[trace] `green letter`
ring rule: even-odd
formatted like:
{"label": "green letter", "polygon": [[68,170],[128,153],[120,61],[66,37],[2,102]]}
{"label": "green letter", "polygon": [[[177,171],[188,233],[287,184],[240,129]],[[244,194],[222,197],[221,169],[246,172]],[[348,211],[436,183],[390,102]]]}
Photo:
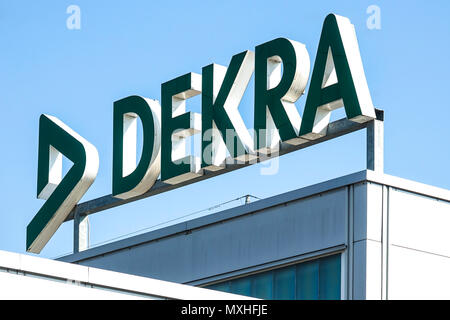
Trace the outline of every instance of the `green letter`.
{"label": "green letter", "polygon": [[370,94],[365,77],[354,27],[348,19],[331,13],[325,19],[322,31],[304,112],[300,133],[301,137],[313,140],[324,136],[330,119],[331,111],[344,106],[348,119],[360,123],[369,121],[376,117]]}
{"label": "green letter", "polygon": [[[304,92],[309,76],[310,62],[308,53],[304,45],[298,42],[283,38],[278,38],[256,47],[255,78],[255,113],[254,118],[255,140],[255,149],[261,151],[272,148],[281,140],[293,144],[299,144],[306,141],[298,138],[301,119],[294,103]],[[280,71],[283,65],[283,72]]]}
{"label": "green letter", "polygon": [[[160,172],[160,107],[157,101],[137,96],[131,96],[114,102],[113,137],[113,196],[124,199],[137,196],[143,194],[151,188],[155,182]],[[137,166],[136,163],[137,116],[141,119],[142,123],[143,137],[143,142],[141,158]]]}
{"label": "green letter", "polygon": [[[97,174],[99,162],[98,155],[96,148],[58,119],[52,116],[40,115],[39,138],[38,169],[37,192],[38,198],[48,199],[27,227],[27,252],[39,253],[66,218],[70,212],[92,184]],[[62,158],[61,153],[73,162],[73,165],[61,181],[62,167]]]}
{"label": "green letter", "polygon": [[212,170],[217,170],[222,168],[226,157],[226,150],[227,148],[232,158],[241,158],[245,160],[249,153],[253,152],[252,143],[252,139],[238,111],[238,107],[244,93],[252,75],[254,67],[254,53],[250,51],[245,51],[241,53],[233,56],[228,69],[222,65],[212,64],[204,67],[202,71],[202,152],[203,158],[202,163],[202,167]]}
{"label": "green letter", "polygon": [[186,155],[186,138],[195,134],[201,132],[201,115],[196,113],[189,112],[185,112],[186,99],[192,97],[201,93],[201,75],[194,73],[189,73],[169,81],[161,85],[162,115],[161,166],[161,181],[171,184],[176,184],[193,178],[201,175],[201,158],[190,155]]}

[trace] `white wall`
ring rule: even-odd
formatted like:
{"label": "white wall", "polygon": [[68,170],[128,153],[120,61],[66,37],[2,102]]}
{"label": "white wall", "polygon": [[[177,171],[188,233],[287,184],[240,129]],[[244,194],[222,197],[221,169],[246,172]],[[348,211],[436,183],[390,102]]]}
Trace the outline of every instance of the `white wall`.
{"label": "white wall", "polygon": [[450,202],[444,192],[436,193],[436,198],[432,197],[434,193],[420,194],[421,191],[427,191],[428,186],[412,184],[406,181],[397,184],[405,189],[413,185],[412,191],[407,191],[384,184],[370,182],[353,185],[353,240],[348,249],[352,254],[353,270],[352,299],[450,299]]}
{"label": "white wall", "polygon": [[450,299],[450,202],[439,200],[391,188],[389,192],[389,228],[388,269],[388,299]]}
{"label": "white wall", "polygon": [[0,250],[0,299],[138,299],[166,299],[213,300],[217,299],[229,300],[251,299],[248,297],[231,294],[164,281],[94,268],[21,254],[3,251]]}
{"label": "white wall", "polygon": [[383,214],[383,186],[381,185],[368,182],[353,185],[353,245],[348,248],[353,251],[353,280],[352,284],[353,290],[351,298],[358,300],[380,300],[382,297],[382,262],[383,238],[382,234]]}
{"label": "white wall", "polygon": [[14,274],[6,272],[0,272],[0,300],[42,299],[62,300],[65,299],[84,299],[88,300],[95,299],[108,299],[106,300],[117,299],[123,300],[132,299],[149,299],[141,296],[127,294],[82,286],[62,281],[53,281],[49,279]]}

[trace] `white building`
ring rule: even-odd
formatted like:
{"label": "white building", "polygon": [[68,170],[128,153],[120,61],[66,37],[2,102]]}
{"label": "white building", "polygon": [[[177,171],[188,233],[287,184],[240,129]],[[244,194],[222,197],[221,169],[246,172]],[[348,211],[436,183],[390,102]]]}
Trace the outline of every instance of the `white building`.
{"label": "white building", "polygon": [[450,191],[367,170],[349,175],[213,214],[63,257],[61,261],[188,285],[204,287],[249,296],[270,299],[450,299],[450,210]]}

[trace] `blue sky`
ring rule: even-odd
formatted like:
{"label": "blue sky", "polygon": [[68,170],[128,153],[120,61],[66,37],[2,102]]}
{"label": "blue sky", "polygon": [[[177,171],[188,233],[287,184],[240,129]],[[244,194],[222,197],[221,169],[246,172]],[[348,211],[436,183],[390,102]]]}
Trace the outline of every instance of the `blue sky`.
{"label": "blue sky", "polygon": [[[41,113],[56,116],[97,147],[101,159],[97,179],[81,201],[88,200],[111,193],[112,151],[112,106],[114,101],[134,94],[160,100],[160,84],[188,72],[200,73],[202,67],[214,62],[227,66],[233,55],[278,37],[284,37],[304,43],[313,62],[315,58],[323,20],[331,12],[348,17],[355,26],[369,88],[375,105],[385,110],[385,173],[450,189],[450,169],[448,78],[450,71],[450,25],[448,1],[238,1],[94,1],[90,0],[54,1],[12,1],[0,0],[0,108],[3,118],[0,128],[0,144],[3,151],[0,158],[0,249],[25,253],[25,234],[27,225],[42,205],[44,200],[36,199],[38,120]],[[269,176],[260,174],[261,164],[253,166],[91,216],[91,241],[92,245],[203,209],[248,194],[263,198],[361,170],[365,168],[365,130],[280,157],[278,174]],[[55,257],[72,251],[72,223],[64,223],[40,254],[45,257]],[[251,82],[240,106],[240,111],[248,127],[253,128],[253,86]],[[81,29],[68,30],[66,8],[72,3],[81,8]],[[368,30],[366,23],[369,16],[365,10],[371,5],[377,5],[381,11],[381,30]],[[187,104],[190,110],[201,111],[195,99]],[[303,112],[305,96],[297,102],[298,111]]]}

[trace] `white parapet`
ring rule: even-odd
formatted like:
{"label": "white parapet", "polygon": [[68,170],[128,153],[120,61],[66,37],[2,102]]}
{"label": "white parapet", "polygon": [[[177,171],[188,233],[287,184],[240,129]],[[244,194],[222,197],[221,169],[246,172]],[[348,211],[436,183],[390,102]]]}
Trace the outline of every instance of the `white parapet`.
{"label": "white parapet", "polygon": [[95,299],[159,299],[202,300],[240,300],[253,298],[175,283],[84,266],[0,250],[0,299]]}

